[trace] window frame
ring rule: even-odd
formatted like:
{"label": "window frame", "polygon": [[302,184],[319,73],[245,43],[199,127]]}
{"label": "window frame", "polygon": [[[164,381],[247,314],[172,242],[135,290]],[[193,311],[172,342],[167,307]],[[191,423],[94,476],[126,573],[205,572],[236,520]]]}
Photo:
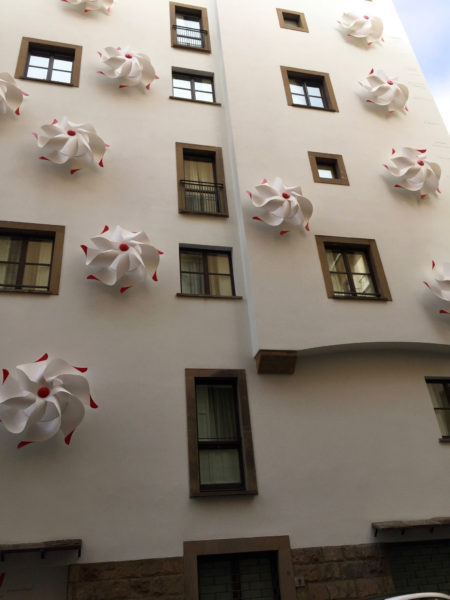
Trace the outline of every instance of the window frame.
{"label": "window frame", "polygon": [[[214,73],[176,67],[172,67],[172,95],[168,97],[174,100],[178,100],[216,106],[221,106],[221,104],[216,101],[216,93],[215,88]],[[199,100],[195,98],[195,89],[193,84],[197,78],[209,79],[211,81],[213,101],[211,102],[203,100]],[[181,78],[189,78],[191,83],[191,98],[184,98],[173,95],[173,79],[177,76],[181,76]]]}
{"label": "window frame", "polygon": [[[350,238],[330,236],[315,235],[320,262],[322,269],[326,291],[328,298],[337,300],[378,301],[392,301],[391,295],[376,243],[375,239],[357,238]],[[376,297],[359,295],[336,295],[334,291],[326,253],[330,247],[334,246],[338,249],[358,250],[362,250],[366,253],[372,278],[378,294]]]}
{"label": "window frame", "polygon": [[[179,244],[180,268],[180,292],[176,294],[181,297],[204,298],[227,299],[241,299],[243,296],[237,296],[235,287],[232,254],[232,249],[228,248],[211,246],[204,246],[188,244]],[[183,251],[187,252],[192,251],[192,253],[202,253],[203,257],[203,263],[204,269],[203,273],[205,286],[205,290],[209,289],[209,285],[208,276],[215,273],[209,273],[207,266],[207,260],[208,254],[212,255],[217,254],[227,255],[229,260],[231,285],[233,294],[231,296],[227,295],[197,294],[186,293],[182,291],[182,284],[181,277],[182,273],[181,266],[181,254]]]}
{"label": "window frame", "polygon": [[[314,110],[329,112],[339,112],[330,77],[328,73],[295,68],[284,66],[280,66],[288,106],[299,108]],[[312,83],[322,89],[325,107],[323,108],[305,105],[294,104],[290,87],[289,78],[300,80],[302,84]]]}
{"label": "window frame", "polygon": [[442,407],[438,407],[434,406],[430,390],[428,387],[428,384],[442,384],[450,406],[450,377],[425,377],[425,381],[427,386],[427,391],[432,402],[432,407],[434,411],[439,430],[441,434],[439,441],[443,443],[450,443],[450,435],[443,435],[437,416],[437,411],[450,411],[450,408]]}
{"label": "window frame", "polygon": [[[308,151],[308,155],[313,177],[314,183],[325,183],[329,184],[350,186],[342,155]],[[320,176],[319,171],[321,161],[324,164],[332,166],[336,176],[332,178],[325,178]]]}
{"label": "window frame", "polygon": [[280,596],[283,600],[296,600],[296,592],[290,542],[289,536],[273,536],[246,538],[188,541],[183,542],[184,566],[184,600],[199,600],[198,567],[198,556],[204,556],[266,552],[277,552],[278,579]]}
{"label": "window frame", "polygon": [[[286,9],[276,8],[278,18],[280,27],[286,29],[308,33],[309,33],[308,27],[304,13]],[[298,18],[299,25],[297,26],[290,25],[286,23],[285,18],[286,15],[290,15]]]}
{"label": "window frame", "polygon": [[[34,233],[37,237],[46,238],[53,237],[53,248],[52,257],[50,265],[50,272],[48,290],[26,290],[18,288],[13,290],[2,290],[0,287],[0,293],[9,293],[55,295],[59,295],[59,289],[61,272],[65,226],[59,225],[38,224],[18,222],[0,221],[0,234],[13,235],[24,235],[24,238],[28,232],[30,238]],[[51,234],[46,236],[45,234]]]}
{"label": "window frame", "polygon": [[[182,143],[176,142],[176,162],[177,176],[178,198],[178,212],[184,214],[218,217],[229,217],[225,183],[225,177],[223,159],[222,148],[209,146]],[[215,212],[195,211],[186,209],[184,181],[184,168],[185,152],[192,154],[190,155],[204,156],[208,158],[212,157],[214,162],[215,183],[219,199],[219,211]]]}
{"label": "window frame", "polygon": [[[256,475],[248,398],[245,370],[239,369],[195,369],[185,368],[187,411],[188,453],[189,459],[189,483],[190,497],[201,497],[239,495],[254,495],[258,494]],[[236,387],[237,416],[239,420],[242,462],[241,464],[243,483],[238,489],[235,484],[230,485],[210,486],[206,489],[201,487],[200,478],[199,447],[198,437],[197,414],[196,381],[215,380],[219,383],[225,381],[233,382]]]}
{"label": "window frame", "polygon": [[[211,53],[211,49],[207,8],[199,6],[189,5],[176,2],[169,2],[170,8],[170,24],[171,46],[175,48],[191,50],[202,52]],[[200,21],[200,30],[202,33],[203,46],[191,46],[178,43],[177,39],[176,20],[177,13],[181,14],[198,16]]]}
{"label": "window frame", "polygon": [[[15,74],[15,79],[25,79],[30,81],[75,87],[79,87],[82,52],[82,46],[32,38],[27,37],[23,37],[21,42]],[[42,46],[41,51],[52,53],[56,53],[60,50],[68,50],[73,51],[73,64],[71,82],[69,83],[29,77],[26,74],[28,66],[30,50],[34,46]]]}

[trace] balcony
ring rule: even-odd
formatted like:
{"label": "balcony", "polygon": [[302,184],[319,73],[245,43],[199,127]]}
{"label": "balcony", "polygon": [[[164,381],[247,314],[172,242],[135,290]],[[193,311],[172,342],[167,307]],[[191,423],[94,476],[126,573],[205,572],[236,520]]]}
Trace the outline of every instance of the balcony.
{"label": "balcony", "polygon": [[183,212],[218,215],[225,215],[223,196],[224,190],[224,185],[220,183],[185,180],[180,180],[184,202]]}
{"label": "balcony", "polygon": [[176,41],[177,45],[186,46],[190,48],[206,48],[206,36],[208,32],[205,30],[197,28],[193,28],[177,25],[173,25],[176,35]]}

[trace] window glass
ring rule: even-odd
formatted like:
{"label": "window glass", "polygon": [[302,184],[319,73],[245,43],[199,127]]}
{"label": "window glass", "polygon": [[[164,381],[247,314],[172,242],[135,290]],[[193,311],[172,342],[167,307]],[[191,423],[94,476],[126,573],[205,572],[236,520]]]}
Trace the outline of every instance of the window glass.
{"label": "window glass", "polygon": [[346,272],[345,265],[343,257],[341,253],[337,251],[327,250],[327,258],[328,264],[330,271]]}
{"label": "window glass", "polygon": [[173,83],[174,87],[186,89],[191,90],[191,82],[189,79],[173,78]]}
{"label": "window glass", "polygon": [[210,449],[199,449],[200,476],[200,481],[202,485],[208,485],[239,484],[241,480],[239,453],[238,449],[222,449],[218,450]]}
{"label": "window glass", "polygon": [[324,108],[324,103],[322,99],[317,97],[310,96],[309,98],[310,106],[320,108]]}
{"label": "window glass", "polygon": [[29,58],[29,65],[34,66],[48,68],[49,62],[49,58],[40,56],[34,55],[31,54]]}
{"label": "window glass", "polygon": [[47,69],[40,68],[29,66],[27,70],[27,77],[32,78],[45,80],[47,77],[48,72]]}
{"label": "window glass", "polygon": [[211,273],[230,274],[230,266],[229,259],[228,255],[213,255],[209,254],[208,257],[208,271]]}
{"label": "window glass", "polygon": [[63,71],[53,70],[51,74],[51,81],[64,83],[68,83],[68,85],[71,81],[71,72],[67,72]]}
{"label": "window glass", "polygon": [[319,176],[322,178],[332,179],[336,177],[335,176],[334,170],[332,166],[324,166],[326,165],[319,166],[318,164],[318,168],[317,168]]}
{"label": "window glass", "polygon": [[366,254],[358,252],[352,252],[354,253],[349,253],[348,257],[350,268],[353,273],[370,273],[370,270]]}
{"label": "window glass", "polygon": [[44,291],[49,289],[50,270],[52,259],[54,241],[47,239],[33,239],[33,233],[28,237],[23,233],[19,239],[7,234],[0,234],[0,290],[4,291],[19,290],[31,290]]}
{"label": "window glass", "polygon": [[431,381],[427,381],[427,386],[432,402],[442,437],[450,437],[450,380],[441,382]]}
{"label": "window glass", "polygon": [[74,62],[66,60],[58,59],[54,59],[53,64],[53,68],[58,70],[67,71],[72,71],[73,63]]}
{"label": "window glass", "polygon": [[62,48],[44,44],[44,43],[38,45],[30,42],[28,49],[28,65],[26,69],[26,77],[36,79],[68,84],[72,84],[72,74],[75,57],[75,49],[67,48],[67,54]]}

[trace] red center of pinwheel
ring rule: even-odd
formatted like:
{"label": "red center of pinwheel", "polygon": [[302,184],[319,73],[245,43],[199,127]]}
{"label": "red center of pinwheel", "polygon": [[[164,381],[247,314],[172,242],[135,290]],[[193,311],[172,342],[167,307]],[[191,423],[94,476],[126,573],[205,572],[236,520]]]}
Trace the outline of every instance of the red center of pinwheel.
{"label": "red center of pinwheel", "polygon": [[131,59],[133,56],[131,54],[127,53],[126,55],[125,53],[125,57],[128,59]]}
{"label": "red center of pinwheel", "polygon": [[282,197],[286,199],[290,198],[290,194],[288,193],[282,193]]}
{"label": "red center of pinwheel", "polygon": [[119,247],[121,251],[127,251],[129,248],[128,244],[124,243],[121,243]]}
{"label": "red center of pinwheel", "polygon": [[72,130],[67,130],[67,134],[70,136],[74,136],[76,135],[76,131]]}
{"label": "red center of pinwheel", "polygon": [[42,387],[38,389],[37,394],[40,398],[46,398],[50,393],[50,391],[48,387]]}
{"label": "red center of pinwheel", "polygon": [[424,161],[420,160],[416,162],[418,163],[417,164],[421,166],[424,166]]}
{"label": "red center of pinwheel", "polygon": [[369,18],[369,16],[365,15],[364,17],[367,21]]}
{"label": "red center of pinwheel", "polygon": [[392,80],[388,80],[387,82],[389,85],[393,85],[393,81]]}

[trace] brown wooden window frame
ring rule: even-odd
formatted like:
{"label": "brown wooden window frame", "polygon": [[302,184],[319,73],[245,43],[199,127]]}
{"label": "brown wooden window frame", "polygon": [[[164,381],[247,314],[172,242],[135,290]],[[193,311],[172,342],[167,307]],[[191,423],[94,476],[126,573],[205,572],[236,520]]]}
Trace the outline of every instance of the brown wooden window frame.
{"label": "brown wooden window frame", "polygon": [[[245,370],[238,369],[234,370],[228,369],[224,370],[218,369],[185,369],[186,385],[188,442],[189,468],[189,479],[190,497],[226,496],[233,495],[254,495],[258,494],[257,485],[249,407]],[[242,483],[238,488],[235,484],[231,485],[202,486],[200,482],[199,444],[198,436],[197,415],[196,381],[213,382],[214,380],[218,383],[225,381],[233,382],[236,392],[237,414],[239,421],[241,448]]]}
{"label": "brown wooden window frame", "polygon": [[[176,48],[201,52],[211,53],[211,48],[207,10],[205,7],[183,4],[176,2],[170,2],[170,22],[171,44],[172,47]],[[177,31],[176,16],[178,14],[192,15],[198,17],[199,19],[203,45],[201,46],[190,46],[186,44],[180,44],[177,40]]]}
{"label": "brown wooden window frame", "polygon": [[[341,300],[384,301],[392,301],[391,295],[376,243],[375,239],[357,238],[350,238],[331,236],[325,236],[317,235],[315,236],[327,294],[329,298]],[[368,260],[371,275],[378,295],[376,297],[372,296],[365,296],[356,294],[352,295],[341,295],[334,292],[331,276],[328,265],[327,257],[326,253],[328,249],[335,249],[345,252],[346,249],[350,250],[359,250],[364,252]]]}
{"label": "brown wooden window frame", "polygon": [[[308,151],[308,155],[313,176],[314,182],[321,183],[350,186],[342,155]],[[335,175],[332,179],[321,177],[319,173],[319,169],[321,165],[332,166]]]}
{"label": "brown wooden window frame", "polygon": [[[172,95],[169,97],[170,99],[197,103],[216,106],[221,106],[221,104],[216,101],[216,97],[214,77],[214,73],[182,68],[180,67],[172,67]],[[211,83],[213,102],[197,99],[195,96],[196,92],[195,87],[195,82],[201,79],[207,79]],[[191,85],[191,98],[184,98],[173,95],[174,94],[173,89],[174,89],[173,80],[178,77],[183,78],[190,81]]]}
{"label": "brown wooden window frame", "polygon": [[[284,66],[280,66],[287,101],[288,105],[297,108],[330,112],[339,112],[330,77],[328,73],[307,70]],[[295,79],[300,83],[312,83],[321,88],[322,96],[325,106],[324,108],[305,105],[294,104],[290,87],[290,79]]]}
{"label": "brown wooden window frame", "polygon": [[[196,215],[200,215],[218,217],[228,217],[228,209],[225,184],[225,177],[222,150],[222,148],[209,146],[182,143],[176,142],[176,160],[178,191],[178,207],[179,213]],[[185,154],[190,154],[194,156],[204,157],[213,160],[214,166],[216,192],[218,196],[219,210],[215,212],[197,211],[190,210],[186,207],[185,196],[185,183],[184,166]]]}
{"label": "brown wooden window frame", "polygon": [[[82,51],[82,46],[51,41],[32,38],[27,37],[23,37],[21,43],[15,74],[15,79],[25,79],[38,82],[75,87],[79,87]],[[42,79],[27,77],[26,73],[27,71],[30,52],[30,47],[40,49],[47,52],[51,55],[60,52],[64,54],[73,52],[73,64],[71,82],[69,83],[54,81],[48,79]]]}
{"label": "brown wooden window frame", "polygon": [[261,537],[191,541],[185,541],[183,545],[184,563],[184,600],[199,600],[198,565],[198,558],[204,556],[237,555],[249,553],[257,553],[276,552],[277,556],[278,578],[280,597],[284,600],[296,600],[296,591],[289,536],[269,536]]}
{"label": "brown wooden window frame", "polygon": [[[309,33],[309,31],[304,13],[300,12],[278,8],[276,9],[279,21],[280,27],[286,29],[303,32]],[[290,16],[297,19],[298,25],[291,25],[287,23],[285,19]]]}
{"label": "brown wooden window frame", "polygon": [[[17,235],[26,239],[34,237],[40,239],[53,239],[53,248],[52,257],[50,265],[50,273],[48,289],[42,290],[25,290],[20,288],[20,286],[13,290],[2,290],[0,286],[0,293],[11,293],[34,294],[55,295],[59,294],[59,289],[62,261],[65,226],[58,225],[38,224],[18,222],[0,221],[0,234],[11,235]],[[26,252],[26,245],[23,245],[23,252]]]}

